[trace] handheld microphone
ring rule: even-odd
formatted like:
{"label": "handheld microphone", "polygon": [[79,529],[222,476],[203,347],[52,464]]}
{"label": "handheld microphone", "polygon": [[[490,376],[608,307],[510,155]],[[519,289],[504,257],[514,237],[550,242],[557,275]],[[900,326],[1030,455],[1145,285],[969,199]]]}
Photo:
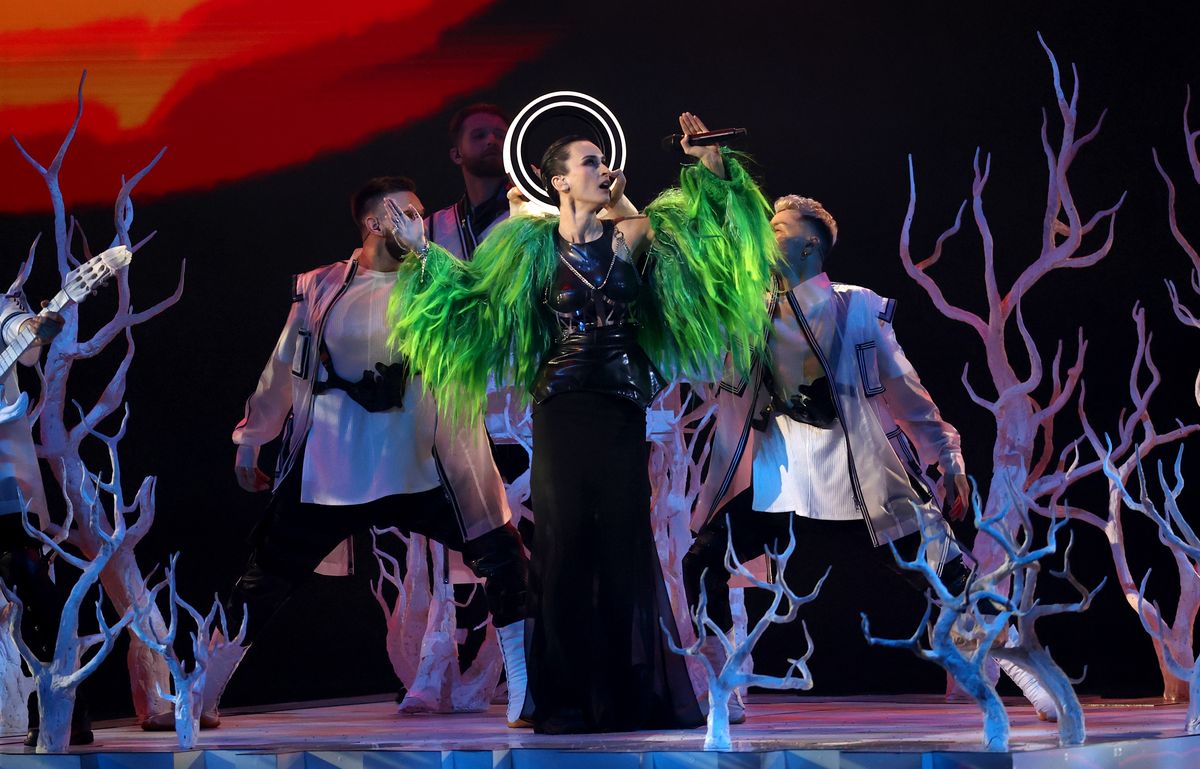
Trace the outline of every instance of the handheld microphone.
{"label": "handheld microphone", "polygon": [[[690,144],[697,146],[705,146],[722,144],[730,140],[743,138],[748,135],[747,128],[722,128],[690,135]],[[673,151],[679,148],[679,143],[683,138],[684,134],[673,134],[663,138],[661,146],[664,151]]]}

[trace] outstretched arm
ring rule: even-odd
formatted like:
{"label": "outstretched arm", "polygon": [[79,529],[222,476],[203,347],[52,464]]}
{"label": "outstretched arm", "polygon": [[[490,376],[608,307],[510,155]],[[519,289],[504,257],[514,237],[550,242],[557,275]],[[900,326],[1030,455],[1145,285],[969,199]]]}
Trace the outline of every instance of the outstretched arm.
{"label": "outstretched arm", "polygon": [[234,472],[239,486],[248,492],[269,491],[272,479],[257,466],[260,447],[275,438],[281,432],[292,407],[292,369],[295,362],[304,300],[294,298],[287,320],[274,349],[261,374],[255,391],[246,402],[244,416],[234,430],[232,438],[237,447]]}

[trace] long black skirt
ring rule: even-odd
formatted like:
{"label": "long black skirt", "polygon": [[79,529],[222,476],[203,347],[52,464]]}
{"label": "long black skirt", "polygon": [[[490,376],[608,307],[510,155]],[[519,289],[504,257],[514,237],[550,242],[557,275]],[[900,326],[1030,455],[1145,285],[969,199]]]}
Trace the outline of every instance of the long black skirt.
{"label": "long black skirt", "polygon": [[678,637],[651,529],[645,410],[625,398],[596,393],[564,393],[549,398],[533,410],[534,450],[531,481],[536,524],[531,563],[530,620],[527,626],[528,691],[524,714],[540,733],[579,733],[693,727],[704,723],[683,659],[670,651],[660,620],[677,642]]}

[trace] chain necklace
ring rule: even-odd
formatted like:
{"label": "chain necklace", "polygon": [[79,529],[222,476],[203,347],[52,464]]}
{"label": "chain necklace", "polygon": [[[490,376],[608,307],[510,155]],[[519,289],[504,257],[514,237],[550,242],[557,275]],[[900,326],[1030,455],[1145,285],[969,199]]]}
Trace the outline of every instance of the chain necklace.
{"label": "chain necklace", "polygon": [[[573,275],[589,289],[593,291],[600,291],[607,284],[617,260],[617,254],[614,248],[612,259],[603,280],[599,284],[594,285],[583,276],[570,262],[566,257],[564,253],[560,250],[558,254],[559,259],[570,270]],[[577,246],[573,244],[567,244],[568,248],[572,250],[576,250]]]}

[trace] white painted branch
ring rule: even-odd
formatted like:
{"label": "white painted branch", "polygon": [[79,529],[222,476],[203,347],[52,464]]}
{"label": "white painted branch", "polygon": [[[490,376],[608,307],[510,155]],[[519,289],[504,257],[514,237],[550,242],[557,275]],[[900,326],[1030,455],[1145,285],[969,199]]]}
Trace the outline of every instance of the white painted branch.
{"label": "white painted branch", "polygon": [[[787,562],[795,548],[795,534],[791,532],[787,546],[779,553],[766,548],[766,555],[772,562],[773,579],[769,582],[759,579],[741,564],[734,553],[731,536],[727,543],[725,563],[727,570],[749,580],[756,586],[772,593],[772,603],[763,616],[742,642],[734,645],[708,616],[705,580],[702,575],[700,597],[692,615],[697,639],[689,645],[678,645],[671,640],[664,619],[660,618],[670,648],[675,653],[697,659],[707,676],[709,709],[705,745],[706,750],[732,750],[729,719],[729,699],[738,687],[757,686],[765,688],[806,690],[812,687],[813,681],[808,662],[815,648],[805,625],[806,651],[802,657],[789,660],[789,668],[783,677],[768,676],[742,670],[754,647],[768,626],[792,621],[796,618],[799,608],[815,599],[829,574],[828,569],[809,594],[800,597],[787,586],[784,576]],[[726,660],[719,671],[701,651],[710,631],[719,639],[726,652]],[[786,597],[789,610],[781,613],[778,608]]]}

